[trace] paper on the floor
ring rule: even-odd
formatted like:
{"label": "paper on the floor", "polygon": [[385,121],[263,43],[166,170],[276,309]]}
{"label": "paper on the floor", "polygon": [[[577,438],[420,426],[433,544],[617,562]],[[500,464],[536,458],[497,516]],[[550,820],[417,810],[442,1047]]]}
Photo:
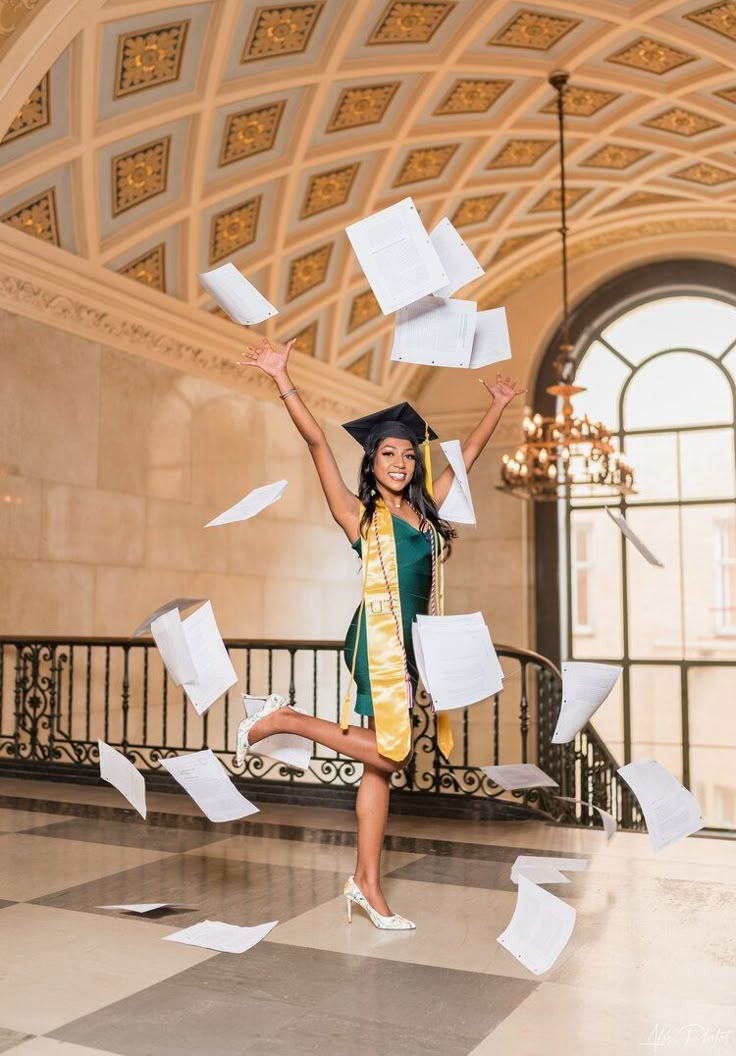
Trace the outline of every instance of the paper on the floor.
{"label": "paper on the floor", "polygon": [[601,819],[606,840],[610,841],[617,832],[617,822],[615,818],[612,814],[600,807],[582,800],[578,800],[573,797],[559,796],[554,796],[555,799],[585,806],[592,806],[598,813]]}
{"label": "paper on the floor", "polygon": [[[587,870],[587,859],[569,858],[557,858],[544,856],[522,855],[516,858],[511,870],[511,881],[518,884],[518,876],[522,874],[532,879],[537,883],[570,882],[568,877],[562,874],[567,871],[579,872]],[[548,879],[538,879],[546,873],[550,874]]]}
{"label": "paper on the floor", "polygon": [[469,365],[471,369],[476,369],[506,360],[511,358],[512,354],[505,307],[501,307],[477,312],[475,318],[475,329],[471,356]]}
{"label": "paper on the floor", "polygon": [[455,523],[476,524],[476,519],[469,484],[462,451],[462,443],[458,440],[452,440],[441,443],[441,447],[446,456],[454,475],[453,481],[447,496],[439,510],[439,516]]}
{"label": "paper on the floor", "polygon": [[245,520],[254,516],[277,501],[283,494],[288,486],[288,481],[284,480],[279,481],[255,489],[234,505],[206,524],[204,527],[218,526]]}
{"label": "paper on the floor", "polygon": [[430,234],[430,238],[448,277],[448,284],[434,291],[439,297],[448,298],[465,285],[484,274],[484,270],[448,218],[443,218]]}
{"label": "paper on the floor", "polygon": [[388,315],[446,285],[448,277],[410,196],[346,228],[346,232],[356,255],[384,315]]}
{"label": "paper on the floor", "polygon": [[162,759],[162,765],[186,791],[211,822],[223,822],[236,820],[258,812],[258,808],[244,797],[234,785],[225,769],[211,750],[209,749],[177,757]]}
{"label": "paper on the floor", "polygon": [[567,662],[562,664],[562,704],[551,743],[558,744],[569,743],[586,724],[607,698],[623,671],[622,666],[588,662]]}
{"label": "paper on the floor", "polygon": [[619,767],[618,772],[631,788],[641,807],[650,837],[651,848],[657,852],[704,827],[705,823],[697,799],[663,766],[650,758]]}
{"label": "paper on the floor", "polygon": [[200,716],[237,681],[237,676],[217,626],[211,604],[208,602],[182,622],[176,609],[155,620],[151,627],[151,631],[167,670],[177,685],[182,685],[187,696]]}
{"label": "paper on the floor", "polygon": [[390,360],[439,367],[470,367],[477,311],[476,302],[464,300],[446,300],[433,296],[428,296],[408,305],[397,312]]}
{"label": "paper on the floor", "polygon": [[493,782],[506,790],[512,791],[522,789],[544,787],[558,787],[558,783],[534,764],[507,764],[505,765],[486,766],[480,767]]}
{"label": "paper on the floor", "polygon": [[612,510],[606,506],[605,509],[607,514],[614,522],[625,536],[651,565],[658,567],[664,567],[663,563],[652,553],[630,526],[622,514]]}
{"label": "paper on the floor", "polygon": [[98,746],[101,778],[114,786],[128,801],[142,817],[146,819],[146,793],[144,777],[124,755],[101,740],[98,740]]}
{"label": "paper on the floor", "polygon": [[166,941],[171,941],[228,953],[242,953],[247,951],[265,938],[278,923],[278,920],[251,927],[243,927],[216,921],[206,920],[164,937]]}
{"label": "paper on the floor", "polygon": [[277,309],[247,280],[231,262],[198,276],[203,287],[216,303],[233,321],[242,325],[252,325],[279,314]]}
{"label": "paper on the floor", "polygon": [[501,691],[503,687],[503,673],[492,643],[490,634],[480,612],[448,616],[418,615],[411,628],[417,665],[423,683],[433,702],[435,710],[442,711],[466,707]]}
{"label": "paper on the floor", "polygon": [[207,600],[203,598],[178,598],[165,603],[149,616],[136,628],[131,637],[135,638],[150,632],[151,624],[159,617],[175,609],[181,614],[188,609]]}
{"label": "paper on the floor", "polygon": [[509,925],[497,939],[518,961],[535,974],[541,974],[551,969],[572,935],[576,918],[576,910],[561,899],[539,886],[522,874],[519,878],[516,907]]}
{"label": "paper on the floor", "polygon": [[177,903],[162,902],[162,903],[121,904],[117,905],[105,905],[96,907],[97,909],[121,911],[126,912],[143,915],[160,909],[169,908],[177,908],[181,905]]}
{"label": "paper on the floor", "polygon": [[[259,754],[283,763],[295,769],[307,771],[311,757],[312,742],[303,737],[293,734],[280,733],[264,738],[253,745],[250,750],[253,754]],[[242,697],[246,716],[249,717],[262,710],[267,699],[243,694]]]}

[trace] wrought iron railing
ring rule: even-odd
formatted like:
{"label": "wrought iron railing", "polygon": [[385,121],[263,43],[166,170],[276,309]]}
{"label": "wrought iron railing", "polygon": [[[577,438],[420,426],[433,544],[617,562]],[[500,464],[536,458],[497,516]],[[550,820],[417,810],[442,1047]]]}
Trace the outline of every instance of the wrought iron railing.
{"label": "wrought iron railing", "polygon": [[[358,785],[362,768],[352,760],[316,744],[308,771],[303,773],[255,753],[247,757],[244,771],[234,771],[236,726],[243,715],[239,690],[260,695],[278,691],[315,716],[338,720],[348,676],[339,642],[227,640],[226,644],[239,678],[239,689],[230,691],[201,718],[170,680],[150,639],[0,637],[0,771],[90,779],[98,768],[97,738],[123,751],[142,771],[167,783],[169,778],[161,773],[161,759],[185,751],[211,748],[238,782],[251,789],[256,779],[261,797],[304,799],[306,792],[326,804]],[[479,767],[500,762],[535,761],[559,782],[560,794],[594,801],[630,827],[641,823],[627,789],[618,779],[615,761],[590,725],[569,746],[551,746],[550,739],[561,700],[560,674],[548,660],[528,650],[497,646],[505,674],[504,691],[491,699],[490,710],[480,705],[453,718],[456,744],[453,763],[448,763],[436,749],[433,714],[421,692],[413,713],[415,753],[407,769],[392,778],[398,801],[436,811],[476,815],[539,811],[584,825],[596,824],[595,811],[573,807],[536,790],[508,796]]]}

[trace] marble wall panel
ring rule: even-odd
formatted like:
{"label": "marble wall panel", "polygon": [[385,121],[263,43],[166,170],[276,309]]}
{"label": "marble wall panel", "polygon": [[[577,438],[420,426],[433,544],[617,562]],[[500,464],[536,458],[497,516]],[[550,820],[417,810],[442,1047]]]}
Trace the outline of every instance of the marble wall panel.
{"label": "marble wall panel", "polygon": [[0,420],[0,462],[10,473],[66,483],[95,486],[97,476],[100,346],[75,336],[5,312],[0,312],[0,390],[2,397]]}
{"label": "marble wall panel", "polygon": [[104,491],[98,488],[83,488],[46,482],[43,489],[42,505],[43,523],[41,538],[41,558],[54,561],[73,561],[95,565],[114,564],[139,565],[144,553],[145,503],[140,496]]}
{"label": "marble wall panel", "polygon": [[63,562],[0,560],[0,633],[8,635],[91,635],[97,633],[95,621],[95,571],[92,565]]}
{"label": "marble wall panel", "polygon": [[7,558],[34,559],[39,557],[41,530],[41,482],[21,476],[3,475],[0,479],[0,555]]}

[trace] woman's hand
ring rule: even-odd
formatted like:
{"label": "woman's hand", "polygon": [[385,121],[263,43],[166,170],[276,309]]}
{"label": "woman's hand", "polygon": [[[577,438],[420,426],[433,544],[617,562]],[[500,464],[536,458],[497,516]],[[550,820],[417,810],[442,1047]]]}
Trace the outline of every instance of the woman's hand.
{"label": "woman's hand", "polygon": [[279,352],[275,351],[268,339],[264,339],[260,347],[251,345],[247,346],[238,365],[258,367],[271,377],[275,378],[286,373],[289,354],[295,343],[294,339],[288,342],[283,350]]}
{"label": "woman's hand", "polygon": [[491,395],[498,406],[504,407],[516,397],[525,393],[527,389],[519,389],[512,378],[497,374],[495,383],[490,386],[482,379],[480,379],[481,383]]}

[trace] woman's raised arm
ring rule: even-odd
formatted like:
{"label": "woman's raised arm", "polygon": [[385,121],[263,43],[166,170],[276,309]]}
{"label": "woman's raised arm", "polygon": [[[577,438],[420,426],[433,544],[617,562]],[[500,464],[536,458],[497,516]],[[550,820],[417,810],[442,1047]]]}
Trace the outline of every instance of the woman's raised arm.
{"label": "woman's raised arm", "polygon": [[263,371],[273,379],[296,429],[307,444],[318,474],[331,513],[335,520],[343,529],[351,542],[357,538],[360,508],[359,500],[349,489],[343,479],[332,451],[321,428],[302,399],[288,374],[288,358],[295,341],[289,341],[282,352],[275,351],[268,340],[264,339],[260,348],[248,345],[239,364],[245,367],[255,367]]}
{"label": "woman's raised arm", "polygon": [[[470,469],[487,444],[496,428],[506,406],[517,396],[523,394],[526,390],[518,388],[512,378],[497,374],[495,383],[490,387],[481,378],[481,382],[492,397],[492,402],[483,416],[462,445],[463,458],[466,471]],[[433,482],[434,498],[438,507],[443,503],[449,492],[454,476],[452,469],[449,465]]]}

